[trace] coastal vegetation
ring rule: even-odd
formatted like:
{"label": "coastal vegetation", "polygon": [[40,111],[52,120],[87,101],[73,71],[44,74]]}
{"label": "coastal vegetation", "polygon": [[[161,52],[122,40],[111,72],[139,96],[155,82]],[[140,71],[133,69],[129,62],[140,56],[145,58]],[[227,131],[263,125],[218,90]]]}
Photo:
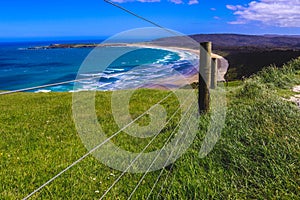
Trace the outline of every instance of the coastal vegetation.
{"label": "coastal vegetation", "polygon": [[[285,100],[289,95],[292,87],[300,83],[300,57],[279,68],[272,66],[265,68],[257,74],[243,81],[228,82],[227,93],[228,109],[225,126],[220,139],[210,154],[204,158],[199,158],[199,151],[209,123],[209,114],[203,116],[199,119],[200,129],[193,144],[183,156],[170,168],[163,169],[162,175],[152,193],[150,192],[161,171],[149,172],[134,194],[132,199],[146,199],[149,194],[149,199],[297,199],[300,195],[300,160],[300,115],[299,108],[293,103]],[[0,101],[1,110],[0,115],[0,164],[0,195],[1,199],[21,199],[53,177],[87,152],[78,135],[72,117],[72,93],[18,93],[10,95],[1,96]],[[32,197],[34,199],[99,199],[121,173],[102,164],[95,157],[89,156]],[[169,91],[146,89],[137,90],[131,102],[130,112],[132,116],[136,117],[170,93]],[[96,92],[96,111],[99,122],[104,122],[106,131],[111,134],[118,130],[111,112],[110,103],[111,92]],[[127,199],[139,181],[143,174],[126,174],[107,195],[107,199]],[[139,152],[147,143],[122,135],[113,141],[127,150]],[[176,126],[181,115],[177,115],[163,131],[161,138],[149,148],[155,149],[160,147],[167,137]],[[163,105],[167,110],[169,115],[176,110],[179,104],[173,95]],[[150,119],[146,116],[138,122],[145,125]]]}
{"label": "coastal vegetation", "polygon": [[[188,36],[199,43],[202,42],[211,41],[213,45],[213,52],[222,56],[229,61],[229,68],[226,77],[226,79],[230,81],[237,80],[251,76],[251,75],[260,71],[266,66],[273,65],[280,67],[287,62],[300,56],[300,36],[268,35],[251,35],[229,34],[197,34]],[[171,37],[167,38],[162,38],[154,41],[151,43],[168,46],[174,46],[178,45],[178,41],[180,41],[181,37]],[[200,48],[194,43],[187,43],[184,46],[192,48]]]}

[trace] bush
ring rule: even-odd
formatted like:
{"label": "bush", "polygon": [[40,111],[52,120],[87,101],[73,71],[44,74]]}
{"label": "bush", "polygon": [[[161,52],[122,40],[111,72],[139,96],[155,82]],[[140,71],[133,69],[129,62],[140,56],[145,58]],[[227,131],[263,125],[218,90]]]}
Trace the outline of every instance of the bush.
{"label": "bush", "polygon": [[284,65],[282,68],[277,68],[277,67],[273,65],[265,68],[256,75],[253,77],[259,78],[261,83],[266,84],[267,86],[272,88],[277,87],[282,89],[286,89],[300,82],[299,81],[295,76],[294,76],[297,70],[300,70],[300,58],[293,60]]}
{"label": "bush", "polygon": [[255,78],[247,80],[246,80],[244,84],[240,90],[238,92],[237,90],[236,96],[239,97],[244,97],[253,99],[260,98],[265,95],[267,95],[266,90],[266,89],[265,85],[262,84],[259,78]]}

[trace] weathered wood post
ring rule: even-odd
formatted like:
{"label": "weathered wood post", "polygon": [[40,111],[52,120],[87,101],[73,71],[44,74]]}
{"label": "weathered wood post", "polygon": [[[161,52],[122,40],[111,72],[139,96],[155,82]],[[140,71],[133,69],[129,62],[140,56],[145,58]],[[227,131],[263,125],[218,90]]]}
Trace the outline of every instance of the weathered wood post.
{"label": "weathered wood post", "polygon": [[217,66],[218,62],[217,58],[212,58],[211,69],[211,87],[209,88],[214,89],[217,87],[217,79],[218,73],[217,73],[218,71]]}
{"label": "weathered wood post", "polygon": [[199,113],[207,113],[209,110],[209,102],[210,100],[209,91],[211,80],[211,55],[212,43],[210,42],[202,42],[204,43],[200,43],[200,55],[199,74],[199,86],[198,91],[199,89],[198,99]]}

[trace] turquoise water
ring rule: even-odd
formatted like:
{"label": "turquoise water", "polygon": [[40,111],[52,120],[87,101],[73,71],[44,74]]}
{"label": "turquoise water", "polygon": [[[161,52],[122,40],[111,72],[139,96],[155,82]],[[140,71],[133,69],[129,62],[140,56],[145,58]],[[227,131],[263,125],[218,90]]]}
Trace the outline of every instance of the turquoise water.
{"label": "turquoise water", "polygon": [[[50,49],[28,50],[27,47],[41,46],[51,44],[50,43],[4,43],[0,44],[0,90],[13,90],[73,80],[77,78],[91,78],[97,76],[98,78],[82,81],[82,86],[76,88],[76,90],[110,90],[127,89],[140,87],[149,81],[151,84],[157,80],[161,80],[179,73],[188,76],[197,73],[194,67],[197,63],[197,58],[189,53],[168,51],[169,50],[146,48],[118,47],[102,47],[101,52],[110,52],[114,52],[126,49],[127,53],[112,60],[114,61],[108,64],[104,62],[103,58],[100,58],[93,62],[94,67],[92,71],[85,70],[81,70],[85,65],[86,60],[91,58],[90,53],[95,54],[94,48],[62,49]],[[58,92],[65,91],[73,91],[73,83],[50,87],[40,90],[33,91],[54,91]],[[101,57],[102,53],[99,53],[99,57]]]}

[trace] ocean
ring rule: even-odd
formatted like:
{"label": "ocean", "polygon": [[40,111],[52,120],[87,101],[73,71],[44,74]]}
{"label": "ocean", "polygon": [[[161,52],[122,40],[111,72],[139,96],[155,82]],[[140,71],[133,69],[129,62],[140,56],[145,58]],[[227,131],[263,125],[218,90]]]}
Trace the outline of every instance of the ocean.
{"label": "ocean", "polygon": [[[24,42],[22,43],[0,43],[0,90],[18,90],[20,89],[80,79],[75,88],[73,83],[64,84],[40,89],[32,90],[29,92],[71,92],[81,90],[115,90],[128,89],[140,87],[147,87],[160,82],[174,76],[180,76],[187,77],[197,73],[195,66],[197,66],[198,60],[197,56],[187,52],[179,51],[172,51],[164,49],[154,48],[116,46],[112,47],[82,48],[38,49],[30,50],[29,47],[44,46],[49,45],[56,42]],[[85,43],[86,41],[61,41],[58,43]],[[121,55],[115,52],[121,52]]]}

